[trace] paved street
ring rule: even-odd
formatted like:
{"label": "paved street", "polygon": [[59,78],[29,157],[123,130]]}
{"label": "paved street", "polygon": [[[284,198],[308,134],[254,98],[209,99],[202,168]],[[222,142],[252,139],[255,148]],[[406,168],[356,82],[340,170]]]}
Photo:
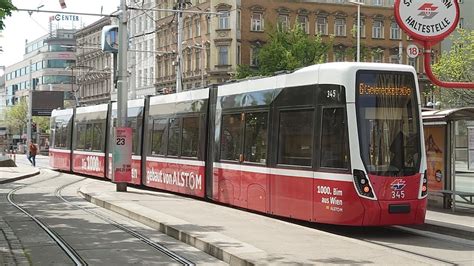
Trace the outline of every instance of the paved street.
{"label": "paved street", "polygon": [[[146,255],[146,249],[135,246],[138,242],[130,240],[118,240],[124,236],[115,229],[107,232],[106,224],[86,214],[79,214],[80,210],[71,209],[65,204],[58,201],[54,191],[75,180],[79,182],[70,185],[61,192],[67,199],[98,212],[104,213],[121,223],[130,225],[154,239],[162,239],[166,236],[159,236],[158,230],[172,237],[165,241],[172,247],[181,247],[178,242],[174,243],[174,238],[214,256],[222,261],[213,261],[196,251],[184,252],[199,264],[212,265],[224,262],[233,264],[244,261],[259,264],[355,264],[410,264],[423,265],[446,264],[471,265],[474,263],[474,238],[462,238],[410,228],[396,227],[361,228],[334,226],[290,222],[166,193],[139,190],[129,187],[129,193],[115,193],[115,185],[110,182],[90,179],[40,168],[42,173],[37,176],[3,186],[1,194],[15,187],[28,185],[17,193],[16,200],[27,206],[35,214],[50,225],[78,250],[82,257],[95,262],[118,264],[133,263],[135,255],[140,258],[141,263],[152,264],[156,261],[156,255],[150,256]],[[26,257],[19,250],[26,250],[27,254],[34,258],[33,262],[45,264],[67,260],[53,243],[37,229],[27,230],[18,228],[18,212],[8,211],[5,230],[10,232],[7,242],[17,243],[17,248],[10,253],[5,253],[4,261],[20,261]],[[91,252],[92,243],[102,246],[107,244],[100,244],[101,240],[120,243],[124,241],[130,244],[110,249],[99,248],[100,252]],[[438,224],[447,223],[453,220],[452,214],[441,215],[430,211],[426,219],[436,219]],[[90,206],[77,197],[76,190],[88,200],[105,209]],[[21,168],[28,168],[26,157],[20,157],[16,159]],[[38,156],[38,166],[47,166],[47,157]],[[100,226],[101,237],[95,238],[96,233],[92,233],[96,226]],[[471,221],[471,228],[465,227],[473,235],[472,217],[465,217]],[[460,224],[465,218],[459,215],[456,219]],[[105,212],[106,208],[122,215]],[[42,256],[46,252],[57,255]],[[119,254],[127,254],[127,258],[122,258]],[[32,245],[33,238],[36,243],[45,243]],[[37,226],[32,224],[27,228],[33,228]],[[155,258],[147,263],[147,258]],[[21,221],[21,228],[26,225]],[[114,250],[122,250],[118,254]],[[185,250],[191,247],[177,249]],[[75,236],[74,240],[69,237]]]}

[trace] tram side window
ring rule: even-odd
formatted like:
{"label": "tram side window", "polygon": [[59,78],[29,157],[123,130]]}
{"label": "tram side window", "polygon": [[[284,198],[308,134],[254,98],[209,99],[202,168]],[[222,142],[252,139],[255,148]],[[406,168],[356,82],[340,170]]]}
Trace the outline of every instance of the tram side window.
{"label": "tram side window", "polygon": [[168,146],[167,155],[174,156],[178,156],[179,149],[180,131],[180,119],[178,118],[172,118],[169,120],[168,141]]}
{"label": "tram side window", "polygon": [[166,145],[167,135],[166,131],[168,122],[168,119],[156,119],[154,120],[153,121],[153,126],[152,139],[151,154],[154,155],[165,155],[166,153]]}
{"label": "tram side window", "polygon": [[86,125],[82,124],[79,124],[75,127],[77,128],[76,139],[76,149],[80,150],[84,150],[85,149],[85,145],[84,144],[86,140]]}
{"label": "tram side window", "polygon": [[102,149],[102,140],[104,135],[102,125],[102,123],[95,123],[91,126],[93,126],[92,133],[93,135],[92,150],[97,151],[101,151]]}
{"label": "tram side window", "polygon": [[348,169],[348,153],[347,155],[348,145],[347,126],[344,108],[340,107],[335,107],[333,108],[324,108],[322,114],[321,148],[321,154],[320,167],[335,168]]}
{"label": "tram side window", "polygon": [[62,147],[66,148],[71,146],[69,146],[70,142],[70,129],[68,127],[68,123],[62,123],[61,142],[61,147]]}
{"label": "tram side window", "polygon": [[86,129],[85,142],[84,146],[85,150],[90,150],[92,149],[93,131],[93,125],[91,124],[86,124]]}
{"label": "tram side window", "polygon": [[266,163],[267,151],[267,126],[268,114],[265,112],[261,112],[259,113],[247,113],[245,114],[244,155],[244,161],[258,163]]}
{"label": "tram side window", "polygon": [[241,113],[237,114],[223,115],[222,120],[221,145],[220,155],[221,159],[226,160],[239,161],[241,146],[241,127],[242,129]]}
{"label": "tram side window", "polygon": [[63,147],[62,144],[62,125],[61,123],[57,123],[55,124],[54,141],[54,147],[57,148]]}
{"label": "tram side window", "polygon": [[127,125],[128,123],[128,127],[132,128],[132,154],[134,154],[135,155],[140,153],[140,148],[138,144],[138,136],[137,132],[138,128],[137,122],[137,118],[128,118],[132,120],[128,120]]}
{"label": "tram side window", "polygon": [[311,166],[313,147],[313,110],[294,110],[290,111],[284,111],[280,112],[279,129],[278,160],[278,164],[302,166]]}
{"label": "tram side window", "polygon": [[187,117],[183,119],[183,124],[182,141],[181,156],[188,157],[192,157],[197,158],[198,154],[199,140],[199,117]]}

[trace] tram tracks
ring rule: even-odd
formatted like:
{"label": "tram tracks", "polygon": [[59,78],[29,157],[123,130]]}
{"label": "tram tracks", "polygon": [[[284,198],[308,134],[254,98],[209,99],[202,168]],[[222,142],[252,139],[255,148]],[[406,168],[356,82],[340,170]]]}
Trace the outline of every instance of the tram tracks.
{"label": "tram tracks", "polygon": [[[98,218],[125,233],[139,240],[146,245],[170,258],[172,260],[182,265],[190,266],[196,264],[191,261],[167,248],[163,245],[151,239],[147,236],[139,232],[104,215],[78,205],[65,198],[61,192],[67,188],[86,179],[86,177],[63,185],[55,189],[54,196],[61,201],[72,207]],[[46,222],[34,215],[31,210],[30,210],[20,203],[15,201],[15,194],[21,190],[31,186],[46,182],[64,175],[64,173],[58,173],[45,179],[12,189],[7,195],[7,199],[9,203],[28,217],[40,227],[64,252],[69,259],[76,265],[88,265],[87,261],[79,253],[70,243],[58,233]]]}

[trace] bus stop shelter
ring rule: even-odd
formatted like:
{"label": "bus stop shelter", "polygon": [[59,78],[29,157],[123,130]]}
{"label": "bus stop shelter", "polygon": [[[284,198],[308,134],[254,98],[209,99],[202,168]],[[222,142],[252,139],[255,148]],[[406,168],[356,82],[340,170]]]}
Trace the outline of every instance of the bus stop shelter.
{"label": "bus stop shelter", "polygon": [[436,207],[450,208],[454,211],[458,208],[474,208],[473,202],[474,192],[474,107],[467,107],[463,108],[442,110],[426,110],[422,112],[424,130],[425,146],[427,158],[428,196],[428,205]]}

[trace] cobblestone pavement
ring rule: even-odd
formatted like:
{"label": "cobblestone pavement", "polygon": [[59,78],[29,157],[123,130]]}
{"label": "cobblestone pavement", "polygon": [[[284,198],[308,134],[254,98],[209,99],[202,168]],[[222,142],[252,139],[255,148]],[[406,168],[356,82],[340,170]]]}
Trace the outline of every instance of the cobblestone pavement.
{"label": "cobblestone pavement", "polygon": [[0,265],[30,265],[23,251],[22,245],[7,222],[0,216]]}

